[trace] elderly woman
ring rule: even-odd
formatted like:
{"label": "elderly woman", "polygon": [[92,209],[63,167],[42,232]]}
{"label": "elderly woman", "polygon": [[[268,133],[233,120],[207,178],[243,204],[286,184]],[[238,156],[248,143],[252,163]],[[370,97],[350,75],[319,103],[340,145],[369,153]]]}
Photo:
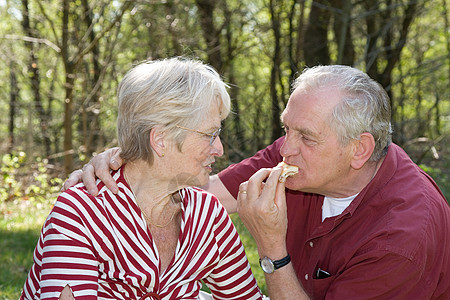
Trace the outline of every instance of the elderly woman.
{"label": "elderly woman", "polygon": [[198,299],[203,280],[215,299],[260,299],[261,295],[250,268],[238,235],[225,210],[215,196],[195,187],[207,184],[214,159],[224,153],[219,136],[222,121],[230,111],[230,100],[225,84],[212,68],[200,62],[187,59],[173,58],[140,64],[127,73],[118,88],[118,139],[126,165],[112,173],[120,192],[114,194],[98,181],[99,196],[89,195],[81,183],[60,195],[44,226],[34,254],[34,262],[23,290],[21,299],[57,299],[66,297],[72,299]]}

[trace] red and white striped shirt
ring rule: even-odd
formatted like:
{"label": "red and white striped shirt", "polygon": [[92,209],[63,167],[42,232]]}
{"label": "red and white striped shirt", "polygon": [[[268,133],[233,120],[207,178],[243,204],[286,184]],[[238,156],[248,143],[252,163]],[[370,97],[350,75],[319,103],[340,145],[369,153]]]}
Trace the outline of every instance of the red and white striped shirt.
{"label": "red and white striped shirt", "polygon": [[174,256],[166,270],[161,273],[159,254],[143,215],[120,169],[112,174],[119,186],[119,192],[116,196],[106,188],[102,182],[98,182],[99,195],[95,197],[89,195],[82,184],[73,187],[59,196],[42,229],[41,235],[34,253],[34,262],[24,286],[21,299],[58,299],[63,288],[69,285],[76,299],[197,299],[203,281],[210,289],[214,299],[261,299],[261,294],[253,276],[242,245],[236,230],[225,210],[214,195],[197,188],[187,188],[179,191],[182,201],[182,212],[181,229]]}

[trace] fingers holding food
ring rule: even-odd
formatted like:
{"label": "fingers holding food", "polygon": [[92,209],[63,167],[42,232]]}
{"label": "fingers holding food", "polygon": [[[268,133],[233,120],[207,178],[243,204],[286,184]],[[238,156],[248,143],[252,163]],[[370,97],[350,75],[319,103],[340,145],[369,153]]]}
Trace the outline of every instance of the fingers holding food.
{"label": "fingers holding food", "polygon": [[288,164],[283,161],[284,162],[281,162],[277,165],[282,167],[282,172],[278,180],[280,182],[285,182],[288,177],[294,175],[298,173],[299,171],[297,166],[291,165]]}

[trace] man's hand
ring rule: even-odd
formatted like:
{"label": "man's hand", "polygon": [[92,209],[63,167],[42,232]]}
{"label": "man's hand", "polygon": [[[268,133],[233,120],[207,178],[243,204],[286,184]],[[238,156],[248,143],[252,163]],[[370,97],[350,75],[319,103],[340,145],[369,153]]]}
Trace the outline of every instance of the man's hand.
{"label": "man's hand", "polygon": [[122,166],[123,162],[120,156],[120,148],[116,147],[107,150],[93,157],[88,164],[84,165],[81,170],[77,170],[71,173],[62,188],[62,192],[79,182],[83,181],[89,193],[95,196],[99,193],[96,184],[96,177],[100,178],[113,193],[118,193],[118,186],[110,174],[110,170],[116,170]]}
{"label": "man's hand", "polygon": [[[285,189],[285,182],[278,181],[282,171],[281,165],[271,169],[262,169],[256,172],[248,181],[241,184],[238,196],[238,212],[241,219],[253,237],[257,245],[260,258],[267,256],[273,260],[279,260],[287,255],[286,241],[287,225],[287,211]],[[270,299],[292,299],[305,300],[309,299],[298,279],[292,263],[281,268],[270,274],[265,274],[266,283]]]}
{"label": "man's hand", "polygon": [[260,257],[267,256],[274,260],[284,258],[287,254],[286,243],[287,221],[287,217],[285,191],[285,183],[277,181],[283,168],[278,166],[272,169],[262,169],[256,172],[248,181],[241,184],[238,199],[238,206],[237,210],[242,221],[254,238],[257,245]]}

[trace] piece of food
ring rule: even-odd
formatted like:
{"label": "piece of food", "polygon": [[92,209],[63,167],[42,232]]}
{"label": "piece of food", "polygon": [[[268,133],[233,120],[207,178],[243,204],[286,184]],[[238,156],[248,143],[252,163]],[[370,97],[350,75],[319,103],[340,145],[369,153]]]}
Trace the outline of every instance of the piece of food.
{"label": "piece of food", "polygon": [[280,181],[278,182],[285,182],[287,178],[288,177],[296,174],[299,172],[297,166],[290,165],[284,162],[284,161],[279,164],[280,165],[281,165],[283,169],[281,174],[278,180]]}

